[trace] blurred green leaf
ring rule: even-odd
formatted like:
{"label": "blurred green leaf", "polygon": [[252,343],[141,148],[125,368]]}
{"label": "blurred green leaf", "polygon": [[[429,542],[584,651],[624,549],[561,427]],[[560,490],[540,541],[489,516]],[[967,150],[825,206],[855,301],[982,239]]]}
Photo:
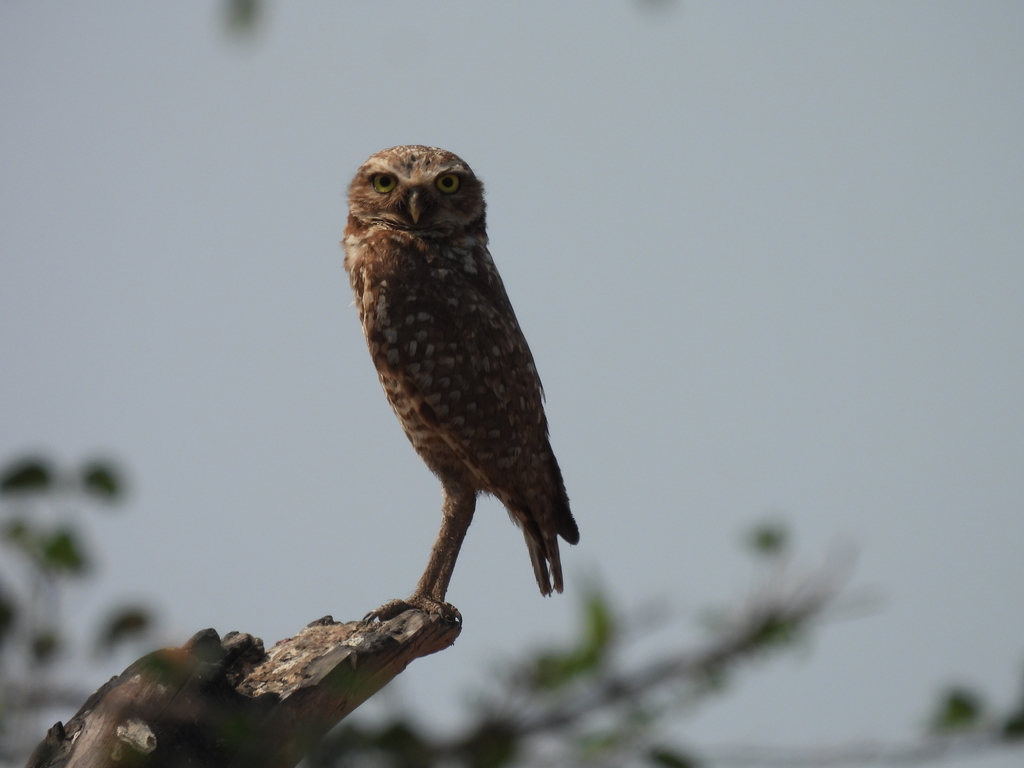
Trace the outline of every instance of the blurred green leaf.
{"label": "blurred green leaf", "polygon": [[228,31],[237,34],[252,34],[256,29],[262,17],[263,7],[261,0],[225,0],[225,18]]}
{"label": "blurred green leaf", "polygon": [[15,518],[8,521],[3,530],[3,539],[24,549],[31,547],[36,537],[32,535],[31,527],[22,519]]}
{"label": "blurred green leaf", "polygon": [[938,733],[945,733],[969,729],[978,723],[983,712],[983,704],[980,696],[973,691],[965,688],[955,688],[948,691],[940,702],[932,719],[932,731]]}
{"label": "blurred green leaf", "polygon": [[55,632],[51,631],[41,631],[32,638],[32,656],[37,663],[46,663],[53,660],[59,650],[60,646],[59,640]]}
{"label": "blurred green leaf", "polygon": [[86,562],[76,538],[75,532],[69,529],[60,529],[40,541],[40,549],[43,565],[53,571],[61,571],[76,574],[84,571],[86,567]]}
{"label": "blurred green leaf", "polygon": [[1016,707],[1005,719],[1002,728],[1002,734],[1004,739],[1009,740],[1016,740],[1024,738],[1024,690],[1022,690],[1020,696],[1021,696]]}
{"label": "blurred green leaf", "polygon": [[662,766],[665,768],[696,768],[698,762],[693,758],[675,751],[660,747],[656,747],[651,749],[648,755],[648,759],[653,765]]}
{"label": "blurred green leaf", "polygon": [[17,615],[17,607],[6,595],[0,594],[0,645],[1,645],[12,627]]}
{"label": "blurred green leaf", "polygon": [[1004,723],[1002,729],[1003,737],[1007,740],[1016,740],[1024,738],[1024,707],[1008,717]]}
{"label": "blurred green leaf", "polygon": [[148,611],[144,607],[133,606],[120,609],[110,616],[100,631],[97,643],[98,650],[109,651],[119,643],[135,639],[149,630],[152,625],[152,620]]}
{"label": "blurred green leaf", "polygon": [[[382,727],[346,721],[324,738],[320,745],[308,758],[310,765],[320,768],[362,765],[374,765],[407,768],[432,768],[438,761],[434,743],[431,738],[421,733],[413,723],[402,715],[396,715]],[[464,754],[472,752],[470,740],[456,749]],[[472,761],[458,764],[475,765]]]}
{"label": "blurred green leaf", "polygon": [[39,492],[49,489],[53,481],[54,473],[49,463],[41,458],[32,457],[15,461],[0,474],[0,493]]}
{"label": "blurred green leaf", "polygon": [[39,531],[22,519],[13,519],[3,528],[3,538],[21,550],[30,557],[38,568],[52,572],[62,572],[68,574],[81,574],[87,568],[87,562],[78,543],[75,531],[69,528],[61,528],[49,533]]}
{"label": "blurred green leaf", "polygon": [[23,519],[16,518],[8,521],[3,530],[3,538],[29,557],[37,568],[45,568],[44,557],[42,550],[42,543],[43,535]]}
{"label": "blurred green leaf", "polygon": [[586,639],[584,645],[584,652],[588,655],[593,655],[599,660],[603,660],[615,634],[615,624],[612,611],[605,597],[595,592],[588,597],[586,608]]}
{"label": "blurred green leaf", "polygon": [[500,768],[511,763],[517,753],[518,741],[517,734],[510,728],[508,723],[485,721],[462,746],[459,751],[468,756],[468,764],[476,768]]}
{"label": "blurred green leaf", "polygon": [[592,758],[612,750],[622,743],[623,735],[617,731],[609,729],[586,734],[579,739],[578,745],[581,752],[585,757]]}
{"label": "blurred green leaf", "polygon": [[781,615],[770,614],[764,617],[760,625],[752,632],[750,641],[752,646],[776,646],[788,644],[794,642],[798,637],[802,628],[803,624],[792,617]]}
{"label": "blurred green leaf", "polygon": [[430,766],[433,762],[430,758],[430,749],[428,745],[412,726],[401,720],[383,729],[372,737],[372,744],[378,749],[392,756],[395,760],[394,764],[417,768]]}
{"label": "blurred green leaf", "polygon": [[615,620],[606,598],[594,590],[586,600],[584,608],[584,624],[581,637],[575,648],[565,651],[555,651],[538,654],[533,664],[532,683],[536,689],[555,689],[586,674],[596,672],[605,660],[616,632]]}
{"label": "blurred green leaf", "polygon": [[87,492],[105,501],[113,501],[123,493],[123,484],[118,470],[111,463],[93,462],[86,465],[82,470],[82,485]]}
{"label": "blurred green leaf", "polygon": [[747,538],[748,545],[755,554],[773,557],[783,554],[788,548],[790,539],[788,527],[779,522],[766,522],[758,525],[751,531]]}

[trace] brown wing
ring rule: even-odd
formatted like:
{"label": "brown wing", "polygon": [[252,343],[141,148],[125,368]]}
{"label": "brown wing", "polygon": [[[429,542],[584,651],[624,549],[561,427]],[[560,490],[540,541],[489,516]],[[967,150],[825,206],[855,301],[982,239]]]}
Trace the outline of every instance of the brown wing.
{"label": "brown wing", "polygon": [[[500,496],[520,494],[517,479],[529,465],[527,457],[550,452],[542,406],[542,392],[530,352],[499,282],[497,293],[477,275],[451,266],[450,260],[435,258],[402,276],[401,285],[387,288],[391,314],[397,316],[381,346],[388,369],[412,395],[419,396],[430,410],[424,415],[443,434],[445,441],[466,458],[474,476],[481,480],[481,488]],[[421,280],[421,268],[430,272]]]}
{"label": "brown wing", "polygon": [[552,589],[547,567],[550,562],[556,590],[562,587],[557,541],[558,534],[575,544],[578,533],[548,439],[541,384],[531,354],[495,268],[483,246],[446,255],[416,239],[395,245],[400,235],[390,233],[391,247],[379,248],[382,254],[402,253],[402,259],[380,257],[367,260],[368,267],[360,276],[364,330],[385,390],[409,438],[429,467],[442,478],[456,470],[480,489],[496,495],[523,530],[542,592]]}

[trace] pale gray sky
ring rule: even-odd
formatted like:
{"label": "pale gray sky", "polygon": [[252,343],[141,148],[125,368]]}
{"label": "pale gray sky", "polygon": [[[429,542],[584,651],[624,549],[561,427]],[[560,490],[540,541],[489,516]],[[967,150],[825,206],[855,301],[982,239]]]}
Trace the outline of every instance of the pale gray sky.
{"label": "pale gray sky", "polygon": [[[789,520],[808,566],[841,541],[859,547],[856,583],[885,598],[878,614],[826,627],[805,652],[746,675],[737,691],[679,729],[690,743],[813,743],[916,734],[939,685],[954,680],[979,686],[1007,705],[1024,666],[1024,7],[1019,3],[696,3],[654,9],[632,2],[273,3],[264,31],[250,44],[224,37],[215,2],[0,3],[0,461],[37,449],[74,462],[101,448],[130,467],[135,491],[128,514],[101,520],[95,534],[104,565],[97,605],[121,596],[149,597],[161,606],[168,642],[207,626],[251,632],[272,643],[327,612],[348,620],[414,588],[439,522],[439,487],[408,445],[382,395],[358,326],[340,250],[347,181],[369,153],[400,142],[438,145],[461,154],[488,185],[491,246],[546,385],[552,433],[583,539],[564,555],[568,594],[545,601],[537,592],[522,539],[493,500],[481,505],[448,594],[466,619],[455,648],[414,665],[400,679],[406,697],[449,724],[483,669],[569,630],[586,577],[598,574],[625,607],[661,598],[694,629],[703,606],[743,597],[753,576],[737,537],[769,512]],[[1006,755],[970,765],[1007,766]]]}

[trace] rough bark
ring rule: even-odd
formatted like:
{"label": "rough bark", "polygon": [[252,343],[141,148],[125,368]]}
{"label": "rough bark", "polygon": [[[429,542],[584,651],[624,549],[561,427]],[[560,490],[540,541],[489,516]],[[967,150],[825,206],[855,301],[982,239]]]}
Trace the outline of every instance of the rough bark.
{"label": "rough bark", "polygon": [[329,616],[309,624],[296,635],[265,651],[261,639],[233,631],[221,639],[213,629],[200,631],[182,647],[159,650],[140,659],[94,693],[67,724],[55,723],[28,761],[27,768],[89,768],[130,766],[134,768],[289,768],[295,765],[331,728],[418,658],[451,647],[461,630],[461,624],[413,609],[383,623],[356,622],[337,623]]}

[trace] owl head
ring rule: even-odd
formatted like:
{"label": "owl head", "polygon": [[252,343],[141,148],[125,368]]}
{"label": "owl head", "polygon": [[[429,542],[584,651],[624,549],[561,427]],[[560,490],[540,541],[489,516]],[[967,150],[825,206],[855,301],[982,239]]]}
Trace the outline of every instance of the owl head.
{"label": "owl head", "polygon": [[357,172],[349,188],[349,214],[366,224],[419,232],[450,232],[471,226],[483,226],[485,210],[483,186],[466,163],[455,154],[439,148],[412,145],[392,147],[372,155]]}

